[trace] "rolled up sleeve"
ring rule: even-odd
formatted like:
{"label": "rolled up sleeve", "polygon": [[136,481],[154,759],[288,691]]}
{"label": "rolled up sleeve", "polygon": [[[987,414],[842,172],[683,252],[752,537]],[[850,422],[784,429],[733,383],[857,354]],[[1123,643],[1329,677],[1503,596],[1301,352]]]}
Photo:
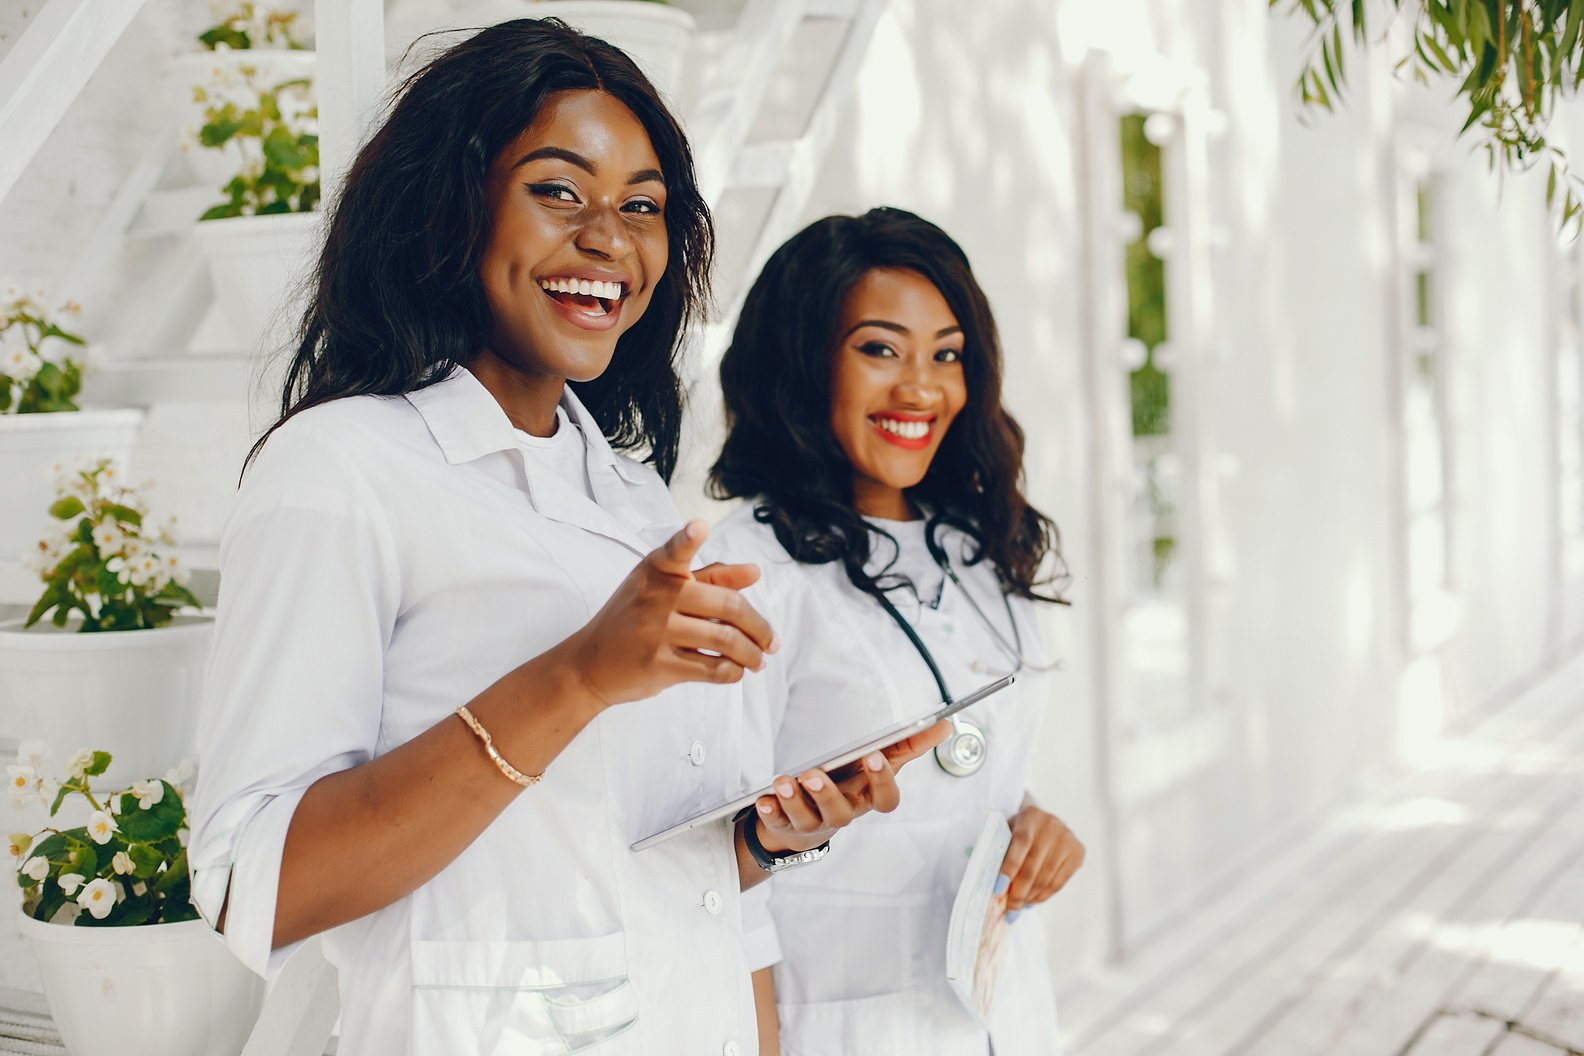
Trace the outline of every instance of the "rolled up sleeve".
{"label": "rolled up sleeve", "polygon": [[291,819],[307,788],[324,776],[361,764],[376,755],[381,725],[385,657],[399,606],[400,565],[392,533],[372,489],[359,472],[305,422],[294,420],[276,432],[248,472],[222,539],[218,618],[199,732],[200,772],[191,807],[190,861],[194,900],[210,926],[217,926],[224,910],[226,943],[243,963],[261,975],[274,975],[294,948],[272,949],[281,861]]}

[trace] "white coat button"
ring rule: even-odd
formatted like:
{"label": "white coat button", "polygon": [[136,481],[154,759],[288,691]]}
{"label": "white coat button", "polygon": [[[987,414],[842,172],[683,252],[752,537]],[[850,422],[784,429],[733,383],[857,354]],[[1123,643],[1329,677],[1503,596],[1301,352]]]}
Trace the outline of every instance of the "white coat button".
{"label": "white coat button", "polygon": [[714,890],[705,891],[703,902],[704,907],[710,914],[714,915],[719,914],[723,906],[723,901],[719,893]]}
{"label": "white coat button", "polygon": [[722,1052],[723,1056],[740,1056],[740,1047],[733,1041],[729,1041],[724,1044]]}
{"label": "white coat button", "polygon": [[689,747],[688,756],[693,765],[698,766],[704,763],[706,756],[706,749],[702,742],[696,741]]}

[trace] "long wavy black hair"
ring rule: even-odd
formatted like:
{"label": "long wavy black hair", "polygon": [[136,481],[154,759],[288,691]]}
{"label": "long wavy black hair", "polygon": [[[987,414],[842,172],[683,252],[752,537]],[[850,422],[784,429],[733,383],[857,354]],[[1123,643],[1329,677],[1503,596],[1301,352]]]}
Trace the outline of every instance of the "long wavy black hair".
{"label": "long wavy black hair", "polygon": [[492,224],[484,187],[490,162],[529,126],[551,94],[591,88],[611,94],[634,113],[648,134],[665,179],[669,260],[644,314],[618,341],[611,365],[599,378],[573,386],[614,447],[641,450],[666,480],[676,465],[682,414],[682,387],[675,367],[685,330],[706,308],[714,239],[711,218],[698,187],[688,140],[648,79],[625,53],[556,19],[518,19],[488,28],[438,55],[404,82],[384,123],[357,155],[328,221],[325,243],[309,283],[310,298],[286,374],[279,419],[252,449],[250,461],[280,424],[302,410],[343,396],[407,393],[437,382],[481,352],[490,331],[490,314],[478,271]]}
{"label": "long wavy black hair", "polygon": [[709,477],[713,497],[754,499],[756,519],[770,526],[788,555],[803,563],[841,562],[851,583],[871,595],[891,585],[884,576],[867,575],[874,537],[890,535],[868,524],[853,507],[853,468],[829,428],[832,364],[841,309],[853,286],[876,269],[912,270],[935,285],[963,328],[967,403],[948,430],[924,478],[906,496],[929,513],[928,538],[941,524],[956,527],[976,542],[970,561],[990,560],[1005,593],[1057,602],[1067,579],[1055,523],[1028,503],[1021,490],[1024,432],[1001,404],[1002,358],[992,313],[962,249],[936,225],[900,209],[876,208],[861,216],[828,216],[804,229],[775,251],[750,290],[720,369],[729,435]]}

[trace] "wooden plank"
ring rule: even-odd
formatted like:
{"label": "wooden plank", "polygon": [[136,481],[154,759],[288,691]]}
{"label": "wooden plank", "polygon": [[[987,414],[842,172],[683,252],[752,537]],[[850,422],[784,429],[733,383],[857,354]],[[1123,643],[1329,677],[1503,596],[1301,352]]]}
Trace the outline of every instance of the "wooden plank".
{"label": "wooden plank", "polygon": [[[1475,797],[1474,790],[1491,782],[1488,774],[1479,771],[1466,775],[1449,770],[1415,774],[1352,814],[1354,820],[1337,828],[1346,838],[1328,841],[1323,847],[1330,857],[1315,857],[1307,872],[1282,869],[1283,883],[1267,886],[1261,900],[1248,901],[1242,890],[1230,891],[1218,910],[1201,916],[1214,920],[1189,941],[1166,942],[1101,980],[1098,1001],[1091,986],[1088,1002],[1063,997],[1063,1018],[1077,1049],[1084,1052],[1118,1052],[1134,1056],[1142,1047],[1171,1035],[1179,1018],[1195,1007],[1216,1001],[1218,993],[1262,972],[1270,959],[1281,956],[1337,891],[1358,892],[1359,886],[1413,855],[1424,859],[1426,833],[1375,832],[1359,840],[1355,831],[1385,804],[1400,805],[1420,796],[1432,799]],[[1491,718],[1469,736],[1499,757],[1484,764],[1498,767],[1504,745],[1548,738],[1577,713],[1570,696],[1533,694]]]}
{"label": "wooden plank", "polygon": [[[1170,1052],[1264,1053],[1274,1046],[1257,1035],[1278,1015],[1300,1002],[1324,980],[1333,966],[1385,929],[1412,924],[1420,900],[1428,898],[1431,916],[1463,880],[1460,862],[1477,871],[1485,863],[1478,857],[1468,857],[1471,835],[1477,846],[1486,842],[1488,832],[1511,824],[1533,826],[1538,819],[1573,819],[1565,852],[1584,837],[1584,813],[1567,809],[1579,799],[1577,780],[1552,782],[1540,808],[1532,800],[1535,782],[1520,774],[1500,774],[1488,787],[1502,792],[1475,789],[1465,799],[1475,814],[1469,826],[1447,826],[1444,851],[1425,861],[1407,880],[1367,884],[1368,894],[1348,895],[1339,906],[1327,907],[1299,944],[1265,965],[1249,983],[1207,1009],[1197,1010],[1174,1030]],[[1304,1054],[1359,1051],[1395,1051],[1437,1006],[1405,1002],[1396,993],[1376,1006],[1385,1024],[1371,1018],[1352,1024],[1342,1038],[1325,1045],[1325,1024],[1341,1014],[1292,1026],[1285,1047]],[[1559,744],[1578,745],[1584,724],[1574,719]],[[1520,875],[1519,882],[1527,891],[1534,881]],[[1447,877],[1453,877],[1451,889],[1440,886]],[[1388,893],[1385,901],[1377,901],[1382,890]]]}
{"label": "wooden plank", "polygon": [[4,199],[141,8],[146,0],[47,0],[0,61],[0,165],[0,200]]}
{"label": "wooden plank", "polygon": [[1469,1013],[1447,1013],[1437,1016],[1429,1027],[1402,1056],[1483,1056],[1494,1043],[1508,1032],[1505,1023]]}
{"label": "wooden plank", "polygon": [[[1563,957],[1532,1008],[1526,1011],[1521,1018],[1519,1030],[1576,1052],[1584,1052],[1584,941],[1576,939]],[[1573,883],[1579,883],[1579,876],[1574,876]]]}
{"label": "wooden plank", "polygon": [[[1303,1000],[1279,1015],[1266,1017],[1265,1029],[1247,1034],[1233,1051],[1286,1056],[1306,1056],[1345,1051],[1396,1052],[1409,1042],[1419,1024],[1445,1005],[1448,988],[1480,964],[1502,924],[1557,887],[1577,864],[1584,841],[1584,812],[1576,811],[1582,784],[1576,779],[1555,784],[1543,823],[1526,827],[1513,815],[1495,821],[1496,829],[1468,845],[1461,858],[1414,900],[1408,912],[1379,928],[1368,942],[1348,958],[1328,969],[1328,976],[1308,990]],[[1447,887],[1464,888],[1472,871],[1474,896],[1446,903]],[[1516,851],[1504,849],[1502,837],[1521,846]]]}
{"label": "wooden plank", "polygon": [[[1540,1041],[1516,1032],[1511,1032],[1504,1037],[1496,1048],[1490,1051],[1490,1056],[1568,1056],[1566,1050]],[[1428,1052],[1425,1056],[1432,1056]]]}
{"label": "wooden plank", "polygon": [[[1323,967],[1322,974],[1300,990],[1295,1001],[1266,1011],[1233,1050],[1303,1056],[1343,1050],[1335,1036],[1378,1002],[1390,1008],[1394,1022],[1421,1020],[1434,1012],[1445,989],[1488,946],[1503,920],[1550,885],[1561,868],[1574,862],[1584,841],[1584,813],[1573,809],[1584,791],[1577,765],[1554,777],[1532,776],[1515,808],[1503,814],[1482,810],[1473,823],[1461,827],[1457,855],[1412,895],[1411,903],[1384,921],[1370,922],[1363,942]],[[1405,979],[1434,995],[1424,1002],[1404,1001]],[[1376,1035],[1363,1033],[1374,1047]],[[1479,802],[1467,804],[1479,812]]]}
{"label": "wooden plank", "polygon": [[1552,887],[1551,892],[1526,913],[1506,921],[1491,938],[1482,961],[1470,969],[1447,996],[1443,1003],[1451,1007],[1478,1012],[1503,1020],[1516,1021],[1532,1006],[1570,950],[1584,940],[1584,869],[1577,860]]}

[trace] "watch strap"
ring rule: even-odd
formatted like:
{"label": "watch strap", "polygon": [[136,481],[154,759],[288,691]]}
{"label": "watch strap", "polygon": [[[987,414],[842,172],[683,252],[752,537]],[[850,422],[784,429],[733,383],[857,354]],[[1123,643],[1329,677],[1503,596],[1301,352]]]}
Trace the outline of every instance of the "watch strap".
{"label": "watch strap", "polygon": [[743,832],[744,842],[751,856],[760,868],[773,874],[820,860],[829,853],[830,841],[826,841],[819,846],[801,851],[772,852],[764,847],[757,834],[757,818],[749,813],[743,816],[744,825]]}

